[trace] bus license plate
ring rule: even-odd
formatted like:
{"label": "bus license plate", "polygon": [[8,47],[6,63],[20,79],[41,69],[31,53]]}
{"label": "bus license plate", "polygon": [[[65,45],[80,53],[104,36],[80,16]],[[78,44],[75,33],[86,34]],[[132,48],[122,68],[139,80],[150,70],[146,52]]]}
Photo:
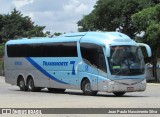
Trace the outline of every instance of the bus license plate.
{"label": "bus license plate", "polygon": [[134,91],[134,87],[127,87],[127,91]]}

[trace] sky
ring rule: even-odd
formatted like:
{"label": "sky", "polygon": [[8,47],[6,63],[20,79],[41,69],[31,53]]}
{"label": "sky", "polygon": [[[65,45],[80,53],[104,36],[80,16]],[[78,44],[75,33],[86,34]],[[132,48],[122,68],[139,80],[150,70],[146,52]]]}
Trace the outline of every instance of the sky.
{"label": "sky", "polygon": [[94,5],[95,5],[97,0],[0,0],[0,14],[7,14],[9,13],[15,8],[19,11],[25,16],[29,16],[35,24],[36,25],[42,26],[46,26],[45,31],[49,31],[52,33],[58,32],[63,33],[77,32],[78,30],[77,22],[81,19],[84,17],[82,16],[89,14],[93,9]]}

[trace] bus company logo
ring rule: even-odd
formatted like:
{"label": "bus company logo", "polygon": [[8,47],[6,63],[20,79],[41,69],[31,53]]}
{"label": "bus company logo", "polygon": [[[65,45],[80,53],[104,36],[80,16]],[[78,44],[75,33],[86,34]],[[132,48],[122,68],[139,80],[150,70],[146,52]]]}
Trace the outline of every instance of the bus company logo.
{"label": "bus company logo", "polygon": [[76,75],[75,70],[75,65],[76,61],[70,61],[70,63],[68,62],[53,62],[43,61],[43,66],[68,66],[69,64],[72,65],[72,75]]}
{"label": "bus company logo", "polygon": [[11,109],[2,109],[2,114],[12,114],[12,113]]}
{"label": "bus company logo", "polygon": [[18,65],[22,65],[22,62],[18,61],[17,61],[13,64]]}
{"label": "bus company logo", "polygon": [[43,61],[43,66],[68,66],[68,62],[53,62]]}
{"label": "bus company logo", "polygon": [[85,71],[88,71],[89,69],[88,65],[85,65]]}

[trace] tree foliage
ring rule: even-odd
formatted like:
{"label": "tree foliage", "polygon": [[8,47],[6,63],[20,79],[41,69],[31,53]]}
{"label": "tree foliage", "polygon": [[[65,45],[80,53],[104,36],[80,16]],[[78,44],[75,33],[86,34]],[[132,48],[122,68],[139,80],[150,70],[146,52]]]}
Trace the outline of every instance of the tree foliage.
{"label": "tree foliage", "polygon": [[133,23],[139,33],[143,32],[144,34],[144,35],[141,41],[142,41],[149,44],[151,46],[153,55],[152,56],[153,69],[153,73],[157,81],[156,65],[157,66],[158,55],[160,51],[160,38],[159,40],[160,34],[160,4],[155,5],[157,6],[153,6],[149,8],[144,9],[141,11],[133,15],[132,18]]}
{"label": "tree foliage", "polygon": [[0,62],[2,59],[3,54],[4,56],[4,44],[0,44]]}
{"label": "tree foliage", "polygon": [[131,17],[131,15],[132,15],[141,10],[144,8],[149,6],[149,1],[147,0],[98,0],[95,6],[94,5],[94,10],[89,14],[85,16],[79,21],[78,20],[79,31],[94,31],[98,30],[103,31],[113,31],[117,30],[128,35],[133,38],[135,35],[136,30],[134,26],[133,28]]}
{"label": "tree foliage", "polygon": [[14,39],[24,37],[33,37],[37,36],[35,37],[45,36],[44,32],[43,34],[43,30],[45,27],[46,26],[42,26],[34,25],[34,22],[32,22],[30,17],[26,16],[22,16],[24,15],[20,13],[22,12],[16,10],[15,8],[10,14],[0,14],[0,40],[1,44],[4,40],[4,42],[10,39]]}

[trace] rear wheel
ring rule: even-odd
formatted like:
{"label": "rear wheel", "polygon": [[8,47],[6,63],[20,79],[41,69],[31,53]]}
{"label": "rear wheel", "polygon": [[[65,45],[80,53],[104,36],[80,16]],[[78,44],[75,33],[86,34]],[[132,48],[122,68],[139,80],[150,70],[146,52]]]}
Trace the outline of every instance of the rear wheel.
{"label": "rear wheel", "polygon": [[82,83],[82,90],[84,95],[92,95],[92,96],[97,94],[98,91],[92,91],[91,88],[91,82],[90,84],[89,80],[84,80]]}
{"label": "rear wheel", "polygon": [[28,91],[32,91],[33,92],[37,91],[41,91],[41,88],[35,87],[34,83],[33,78],[30,77],[27,81],[27,87]]}
{"label": "rear wheel", "polygon": [[113,92],[114,95],[119,97],[124,95],[126,92]]}
{"label": "rear wheel", "polygon": [[18,85],[21,91],[26,91],[27,89],[26,85],[25,87],[25,82],[22,76],[20,76],[18,80]]}

